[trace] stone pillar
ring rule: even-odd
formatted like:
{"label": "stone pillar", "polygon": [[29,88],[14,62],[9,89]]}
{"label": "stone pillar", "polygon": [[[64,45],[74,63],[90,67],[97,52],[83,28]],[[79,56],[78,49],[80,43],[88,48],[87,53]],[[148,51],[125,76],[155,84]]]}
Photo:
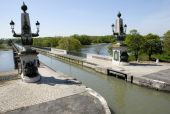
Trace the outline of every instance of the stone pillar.
{"label": "stone pillar", "polygon": [[127,47],[123,45],[123,42],[125,38],[126,34],[126,27],[128,26],[124,25],[123,27],[123,19],[121,17],[121,13],[119,12],[117,16],[116,22],[114,27],[114,24],[112,25],[113,29],[112,27],[113,31],[113,35],[117,38],[117,42],[114,46],[113,44],[113,57],[112,61],[113,65],[128,65],[128,60]]}
{"label": "stone pillar", "polygon": [[113,48],[113,53],[112,64],[115,65],[129,65],[128,60],[127,47],[114,45]]}
{"label": "stone pillar", "polygon": [[[31,45],[33,44],[33,38],[31,37],[35,37],[39,36],[38,31],[39,33],[39,27],[37,27],[37,33],[32,33],[31,30],[31,26],[30,22],[29,15],[26,11],[27,10],[27,6],[23,3],[22,7],[21,8],[23,11],[23,13],[21,13],[21,34],[16,34],[13,27],[12,30],[14,38],[15,37],[21,37],[22,47],[23,47],[21,51],[20,51],[18,55],[19,55],[20,59],[20,68],[22,72],[21,73],[22,80],[25,82],[34,82],[39,81],[41,77],[38,72],[38,68],[39,64],[38,55],[37,57],[38,53],[36,51],[31,49]],[[14,26],[14,22],[12,20],[10,24],[12,27]],[[38,26],[41,24],[37,21],[36,25]]]}

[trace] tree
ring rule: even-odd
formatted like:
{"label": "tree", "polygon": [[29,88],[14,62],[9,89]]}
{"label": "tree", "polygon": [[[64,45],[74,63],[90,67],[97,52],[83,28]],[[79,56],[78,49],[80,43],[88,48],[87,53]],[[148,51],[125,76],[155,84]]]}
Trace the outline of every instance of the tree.
{"label": "tree", "polygon": [[3,48],[3,41],[4,43],[3,39],[0,39],[0,49]]}
{"label": "tree", "polygon": [[62,38],[60,37],[47,37],[43,38],[34,38],[33,41],[33,46],[42,47],[54,47],[58,46],[58,41]]}
{"label": "tree", "polygon": [[129,51],[135,56],[136,62],[138,59],[138,58],[143,46],[144,40],[143,36],[142,36],[139,34],[138,34],[134,33],[136,34],[131,34],[126,36],[125,43],[128,47]]}
{"label": "tree", "polygon": [[81,35],[73,34],[75,35],[71,36],[71,38],[75,38],[75,39],[79,40],[82,45],[90,45],[91,44],[91,40],[90,36],[85,35]]}
{"label": "tree", "polygon": [[107,35],[105,36],[91,36],[92,43],[112,43],[116,41],[116,38],[111,35]]}
{"label": "tree", "polygon": [[130,34],[132,35],[139,34],[137,30],[136,29],[132,29],[131,31],[130,29]]}
{"label": "tree", "polygon": [[150,34],[152,33],[149,34],[144,37],[145,41],[144,46],[143,45],[144,52],[148,54],[149,60],[151,60],[152,53],[153,54],[161,53],[162,51],[162,44],[160,40],[160,37],[158,35]]}
{"label": "tree", "polygon": [[63,38],[61,39],[60,39],[58,43],[59,43],[59,44],[58,48],[67,50],[68,51],[76,51],[74,50],[78,51],[81,47],[81,45],[80,41],[74,38]]}
{"label": "tree", "polygon": [[163,39],[164,45],[164,49],[165,51],[170,53],[170,30],[168,31],[164,34],[164,41]]}

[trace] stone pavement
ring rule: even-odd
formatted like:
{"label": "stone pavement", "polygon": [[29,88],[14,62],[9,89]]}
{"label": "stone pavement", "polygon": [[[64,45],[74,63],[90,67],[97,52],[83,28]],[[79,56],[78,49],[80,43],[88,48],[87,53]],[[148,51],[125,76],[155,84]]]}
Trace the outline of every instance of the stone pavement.
{"label": "stone pavement", "polygon": [[[170,63],[159,63],[157,64],[153,62],[147,63],[149,62],[139,63],[130,63],[130,64],[126,66],[118,65],[113,65],[111,61],[102,60],[98,59],[93,59],[95,58],[89,60],[85,60],[92,63],[94,63],[98,64],[98,66],[105,68],[110,68],[114,70],[120,71],[124,73],[138,77],[139,77],[153,73],[159,72],[160,71],[170,69]],[[170,80],[170,75],[169,73],[167,77],[169,77]]]}
{"label": "stone pavement", "polygon": [[[14,113],[15,114],[24,114],[22,113],[29,114],[44,114],[48,113],[52,114],[56,113],[57,114],[83,114],[81,113],[88,114],[110,114],[110,111],[104,98],[91,89],[87,88],[78,81],[61,73],[53,71],[45,66],[40,66],[39,71],[42,77],[40,82],[34,83],[25,83],[20,80],[18,80],[10,81],[0,86],[0,113],[10,114]],[[94,94],[91,93],[96,93]]]}
{"label": "stone pavement", "polygon": [[91,59],[86,59],[86,61],[97,64],[97,66],[99,70],[96,70],[96,68],[94,68],[96,71],[101,72],[107,74],[107,69],[112,69],[115,71],[121,72],[122,73],[127,74],[127,81],[129,81],[132,83],[139,85],[145,86],[151,88],[158,89],[156,90],[170,91],[170,63],[161,63],[161,62],[157,64],[154,62],[146,62],[138,63],[132,62],[128,65],[127,66],[117,65],[113,65],[111,61],[109,61],[98,59],[93,58]]}
{"label": "stone pavement", "polygon": [[157,72],[146,75],[142,76],[144,77],[156,80],[163,81],[170,84],[170,69],[166,69],[168,70],[164,70]]}

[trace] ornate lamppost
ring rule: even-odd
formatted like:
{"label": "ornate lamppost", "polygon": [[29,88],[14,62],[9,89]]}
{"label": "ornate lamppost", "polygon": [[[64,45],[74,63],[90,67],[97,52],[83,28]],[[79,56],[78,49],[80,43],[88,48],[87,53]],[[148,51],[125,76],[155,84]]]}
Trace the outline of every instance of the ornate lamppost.
{"label": "ornate lamppost", "polygon": [[119,12],[117,16],[117,17],[115,25],[113,24],[111,25],[114,38],[115,36],[117,40],[117,42],[114,46],[113,44],[113,61],[112,59],[113,64],[116,64],[127,65],[128,60],[127,47],[123,45],[123,42],[126,36],[126,31],[127,27],[126,23],[124,26],[123,23],[123,19],[121,17],[121,13]]}
{"label": "ornate lamppost", "polygon": [[33,44],[33,38],[31,37],[35,37],[39,36],[39,30],[40,24],[37,20],[36,24],[37,30],[36,34],[31,32],[31,27],[30,23],[29,14],[25,11],[27,11],[27,7],[23,2],[23,6],[22,4],[21,8],[23,11],[23,13],[21,13],[21,34],[19,34],[15,33],[14,28],[15,23],[11,20],[11,22],[10,23],[13,35],[13,37],[21,37],[21,43],[23,47],[19,54],[21,64],[20,62],[20,68],[22,72],[21,73],[22,80],[25,82],[35,82],[40,80],[40,76],[38,72],[38,53],[34,50],[31,49],[31,45]]}

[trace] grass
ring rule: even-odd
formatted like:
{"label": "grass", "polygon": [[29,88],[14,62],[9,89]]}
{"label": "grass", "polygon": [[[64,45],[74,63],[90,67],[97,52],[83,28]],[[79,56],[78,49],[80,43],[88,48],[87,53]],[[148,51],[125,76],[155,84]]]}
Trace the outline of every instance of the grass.
{"label": "grass", "polygon": [[[161,54],[155,54],[151,56],[152,58],[152,60],[158,59],[163,62],[170,62],[170,53],[165,52]],[[147,54],[143,53],[139,55],[139,61],[149,61],[149,58]],[[129,61],[136,61],[134,56],[133,55],[129,55]]]}
{"label": "grass", "polygon": [[[148,55],[144,53],[143,53],[139,55],[139,61],[149,61]],[[127,60],[132,61],[136,61],[135,56],[133,55],[129,55],[129,59]]]}
{"label": "grass", "polygon": [[170,62],[170,53],[168,53],[164,52],[163,54],[159,54],[153,55],[154,58],[158,58],[160,61],[165,62]]}

